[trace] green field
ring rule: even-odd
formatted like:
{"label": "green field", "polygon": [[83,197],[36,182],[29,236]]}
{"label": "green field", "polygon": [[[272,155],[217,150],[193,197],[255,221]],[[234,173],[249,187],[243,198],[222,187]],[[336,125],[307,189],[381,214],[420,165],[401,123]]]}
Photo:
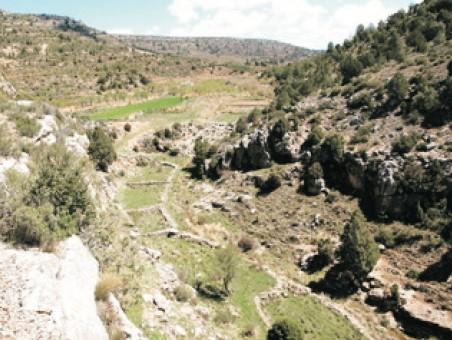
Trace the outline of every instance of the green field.
{"label": "green field", "polygon": [[303,296],[299,297],[292,297],[284,298],[270,303],[265,307],[275,321],[287,317],[300,321],[304,334],[304,339],[312,340],[345,339],[364,339],[362,335],[356,330],[352,326],[346,319],[329,310],[319,302],[308,296]]}
{"label": "green field", "polygon": [[134,104],[118,107],[112,108],[94,113],[89,116],[91,120],[95,120],[99,121],[106,120],[118,120],[127,118],[130,114],[138,112],[149,113],[173,107],[179,105],[185,101],[186,99],[182,97],[165,97]]}

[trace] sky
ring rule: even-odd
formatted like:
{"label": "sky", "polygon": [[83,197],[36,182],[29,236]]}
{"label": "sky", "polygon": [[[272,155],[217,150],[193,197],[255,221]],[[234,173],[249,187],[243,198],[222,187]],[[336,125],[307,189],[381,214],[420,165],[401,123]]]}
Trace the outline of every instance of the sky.
{"label": "sky", "polygon": [[401,8],[407,9],[410,4],[422,2],[418,0],[126,0],[0,0],[0,9],[10,12],[25,13],[43,13],[69,16],[82,21],[89,26],[111,33],[180,36],[214,36],[248,38],[261,38],[272,39],[314,49],[324,49],[329,42],[339,43],[351,36],[359,24],[376,24]]}

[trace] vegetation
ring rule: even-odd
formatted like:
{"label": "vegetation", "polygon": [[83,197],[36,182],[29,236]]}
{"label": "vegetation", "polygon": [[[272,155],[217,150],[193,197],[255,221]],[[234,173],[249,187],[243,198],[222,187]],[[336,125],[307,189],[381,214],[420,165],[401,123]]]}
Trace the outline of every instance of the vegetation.
{"label": "vegetation", "polygon": [[303,335],[302,330],[300,326],[297,322],[290,319],[284,319],[273,324],[271,328],[268,332],[267,337],[268,340],[300,340],[304,338]]}
{"label": "vegetation", "polygon": [[37,135],[41,127],[37,120],[20,114],[17,114],[13,116],[14,123],[15,121],[17,131],[23,136],[31,138]]}
{"label": "vegetation", "polygon": [[349,222],[345,228],[341,238],[342,244],[339,250],[340,259],[345,269],[351,272],[356,278],[361,279],[367,275],[373,268],[379,257],[379,252],[378,247],[368,229],[364,216],[359,211],[355,211],[353,214]]}
{"label": "vegetation", "polygon": [[88,133],[88,135],[90,142],[88,149],[88,153],[91,159],[95,162],[97,169],[106,172],[108,171],[108,167],[116,160],[116,152],[115,152],[112,139],[105,129],[99,126],[98,126]]}
{"label": "vegetation", "polygon": [[99,281],[96,286],[95,292],[95,296],[96,300],[106,300],[108,297],[110,293],[114,293],[117,290],[122,286],[122,281],[116,274],[108,273],[103,273]]}
{"label": "vegetation", "polygon": [[146,113],[151,113],[156,111],[170,108],[179,105],[185,101],[185,98],[179,97],[165,97],[163,98],[155,99],[143,102],[110,109],[94,113],[90,115],[90,119],[98,121],[113,120],[118,120],[125,119],[132,114],[141,112]]}
{"label": "vegetation", "polygon": [[10,185],[14,190],[11,197],[6,196],[0,201],[1,217],[1,232],[13,242],[29,245],[41,245],[78,232],[82,228],[90,223],[94,215],[94,209],[88,193],[87,186],[84,180],[80,163],[61,146],[56,145],[43,149],[39,156],[39,159],[31,177],[27,180],[17,176],[10,177]]}

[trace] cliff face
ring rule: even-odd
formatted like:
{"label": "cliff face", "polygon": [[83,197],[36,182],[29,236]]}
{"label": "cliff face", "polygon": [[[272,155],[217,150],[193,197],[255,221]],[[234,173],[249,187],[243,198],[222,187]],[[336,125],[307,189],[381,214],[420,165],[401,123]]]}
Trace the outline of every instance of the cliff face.
{"label": "cliff face", "polygon": [[42,339],[99,340],[108,339],[107,333],[97,313],[94,291],[98,278],[98,264],[79,238],[74,236],[61,243],[54,253],[44,253],[32,250],[28,251],[13,249],[8,249],[3,244],[0,253],[0,325],[0,339]]}

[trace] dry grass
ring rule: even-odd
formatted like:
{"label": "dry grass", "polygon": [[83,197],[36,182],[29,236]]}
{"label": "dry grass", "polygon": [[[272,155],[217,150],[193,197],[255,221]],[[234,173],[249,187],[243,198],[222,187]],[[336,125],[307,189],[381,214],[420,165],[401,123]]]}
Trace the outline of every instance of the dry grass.
{"label": "dry grass", "polygon": [[108,296],[109,294],[114,292],[119,289],[122,285],[122,281],[118,275],[111,273],[104,273],[99,281],[96,286],[95,295],[96,300],[105,300]]}

